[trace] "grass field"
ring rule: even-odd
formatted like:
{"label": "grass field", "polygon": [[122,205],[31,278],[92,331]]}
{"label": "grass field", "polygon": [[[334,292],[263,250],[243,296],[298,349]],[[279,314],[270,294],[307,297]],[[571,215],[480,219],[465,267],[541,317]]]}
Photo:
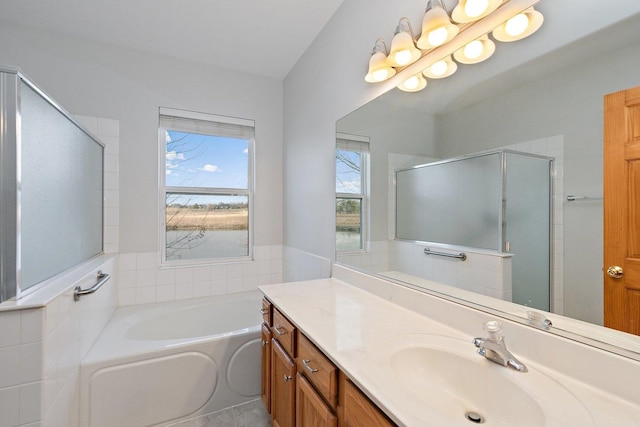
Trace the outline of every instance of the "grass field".
{"label": "grass field", "polygon": [[[166,218],[167,230],[246,230],[248,227],[248,211],[246,208],[242,209],[215,209],[211,210],[174,207],[168,207],[166,213]],[[336,229],[340,231],[356,231],[360,229],[360,213],[351,214],[339,213],[336,219]]]}
{"label": "grass field", "polygon": [[246,230],[248,227],[248,209],[211,209],[213,210],[173,207],[168,207],[166,211],[166,218],[167,230]]}
{"label": "grass field", "polygon": [[348,214],[344,213],[338,213],[336,217],[336,231],[355,231],[360,230],[361,224],[360,217],[359,213]]}

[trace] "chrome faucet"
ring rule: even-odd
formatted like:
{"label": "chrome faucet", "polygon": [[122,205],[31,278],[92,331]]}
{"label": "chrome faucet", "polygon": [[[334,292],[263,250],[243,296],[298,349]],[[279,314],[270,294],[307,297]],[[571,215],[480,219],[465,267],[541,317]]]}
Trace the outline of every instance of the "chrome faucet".
{"label": "chrome faucet", "polygon": [[493,362],[520,372],[528,372],[527,367],[516,358],[512,353],[508,351],[501,333],[501,324],[497,321],[489,321],[484,324],[484,328],[488,331],[489,336],[485,338],[474,338],[472,342],[478,348],[477,352],[484,357]]}

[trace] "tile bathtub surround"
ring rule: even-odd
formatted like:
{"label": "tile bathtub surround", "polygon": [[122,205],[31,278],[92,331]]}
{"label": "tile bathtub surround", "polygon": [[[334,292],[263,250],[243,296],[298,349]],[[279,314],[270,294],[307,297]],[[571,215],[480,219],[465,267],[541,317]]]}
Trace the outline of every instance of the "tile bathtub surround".
{"label": "tile bathtub surround", "polygon": [[[75,427],[79,424],[78,410],[79,392],[79,362],[102,330],[116,307],[117,269],[115,256],[106,256],[92,261],[55,280],[52,284],[26,297],[19,302],[13,302],[12,310],[0,311],[0,426],[20,426]],[[98,269],[112,273],[112,278],[95,294],[84,297],[78,302],[73,302],[73,290],[76,285],[86,287],[95,280],[92,272]]]}
{"label": "tile bathtub surround", "polygon": [[41,408],[42,404],[41,391],[43,378],[42,357],[44,322],[44,309],[40,308],[0,312],[0,415],[0,427],[10,426],[27,425],[41,420]]}
{"label": "tile bathtub surround", "polygon": [[283,251],[281,246],[255,246],[254,251],[254,260],[229,263],[220,262],[193,266],[159,267],[160,255],[156,252],[119,254],[119,287],[118,302],[122,306],[172,301],[255,290],[259,285],[266,284],[279,283],[283,281]]}

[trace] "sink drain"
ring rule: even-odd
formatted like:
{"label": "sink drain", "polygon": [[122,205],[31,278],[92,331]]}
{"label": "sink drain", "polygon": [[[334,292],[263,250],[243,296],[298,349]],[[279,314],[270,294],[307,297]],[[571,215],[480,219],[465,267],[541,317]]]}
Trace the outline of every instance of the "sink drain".
{"label": "sink drain", "polygon": [[471,411],[465,413],[465,417],[470,421],[476,424],[481,424],[485,421],[483,416],[475,412]]}

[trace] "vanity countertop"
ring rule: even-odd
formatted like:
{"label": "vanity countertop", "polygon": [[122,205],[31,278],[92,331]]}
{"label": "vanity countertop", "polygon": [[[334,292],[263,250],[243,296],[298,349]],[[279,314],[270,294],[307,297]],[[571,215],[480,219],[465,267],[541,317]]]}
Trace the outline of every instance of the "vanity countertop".
{"label": "vanity countertop", "polygon": [[[260,286],[260,290],[279,309],[391,418],[400,425],[425,427],[430,424],[426,421],[433,416],[417,399],[408,398],[400,392],[395,378],[384,373],[385,358],[390,354],[383,350],[389,346],[398,346],[406,338],[408,345],[412,337],[438,336],[456,340],[456,346],[462,348],[468,343],[468,352],[475,357],[476,347],[470,342],[475,336],[460,331],[337,279],[325,279]],[[523,353],[515,355],[537,375],[543,376],[579,400],[583,407],[585,415],[592,420],[592,426],[640,426],[640,409],[637,403],[626,401],[554,370],[531,363]],[[509,376],[519,382],[526,375],[486,361],[488,369],[492,369],[495,375]],[[584,421],[577,417],[575,427],[586,427]],[[460,426],[468,426],[470,422],[462,417]],[[555,421],[547,425],[572,425]]]}

